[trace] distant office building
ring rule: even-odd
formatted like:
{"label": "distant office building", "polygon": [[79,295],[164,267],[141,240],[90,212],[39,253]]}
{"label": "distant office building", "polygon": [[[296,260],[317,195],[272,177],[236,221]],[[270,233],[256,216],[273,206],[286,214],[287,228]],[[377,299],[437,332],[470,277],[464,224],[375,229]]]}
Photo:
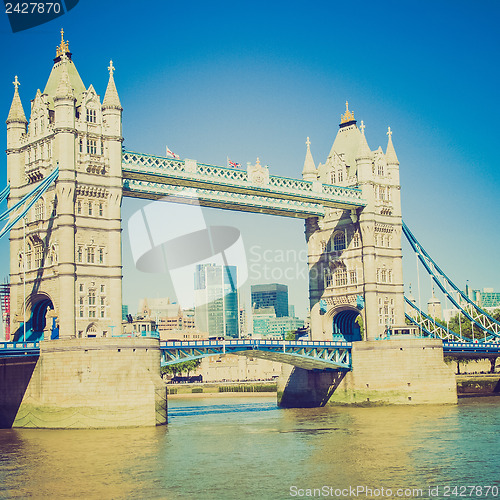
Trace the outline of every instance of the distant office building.
{"label": "distant office building", "polygon": [[193,310],[182,310],[179,304],[173,303],[167,298],[144,298],[139,301],[138,310],[138,317],[155,321],[161,338],[168,337],[170,335],[164,335],[164,332],[193,330],[195,327]]}
{"label": "distant office building", "polygon": [[274,307],[270,306],[253,310],[253,337],[258,338],[282,338],[291,332],[294,332],[298,329],[304,327],[304,321],[296,317],[286,316],[277,317],[274,310]]}
{"label": "distant office building", "polygon": [[242,337],[246,337],[250,333],[248,327],[248,320],[247,313],[245,308],[240,306],[239,311],[239,336]]}
{"label": "distant office building", "polygon": [[195,325],[199,330],[208,332],[210,337],[215,336],[239,338],[239,316],[237,282],[237,266],[223,266],[212,264],[201,264],[196,266],[195,279]]}
{"label": "distant office building", "polygon": [[282,338],[289,333],[294,332],[300,328],[304,328],[304,321],[296,317],[278,317],[270,320],[269,323],[269,336],[277,338]]}
{"label": "distant office building", "polygon": [[479,290],[475,290],[471,289],[467,284],[465,293],[468,297],[471,300],[480,307],[489,311],[493,311],[495,309],[500,308],[500,292],[495,292],[493,288],[484,288],[483,291]]}
{"label": "distant office building", "polygon": [[260,284],[251,286],[251,295],[252,309],[256,310],[269,307],[273,307],[276,315],[276,317],[284,317],[289,315],[288,304],[288,288],[286,285],[278,284]]}
{"label": "distant office building", "polygon": [[437,319],[442,319],[442,308],[440,300],[436,298],[433,290],[432,296],[429,300],[427,304],[427,314],[431,317]]}
{"label": "distant office building", "polygon": [[127,320],[128,312],[128,305],[122,305],[122,321],[126,321]]}
{"label": "distant office building", "polygon": [[253,325],[253,332],[252,336],[255,338],[261,338],[269,336],[269,325],[271,320],[276,319],[276,315],[273,307],[268,307],[266,308],[261,308],[253,311],[252,321]]}
{"label": "distant office building", "polygon": [[480,306],[487,309],[491,309],[500,308],[500,292],[495,292],[493,288],[484,288],[482,292],[480,292]]}

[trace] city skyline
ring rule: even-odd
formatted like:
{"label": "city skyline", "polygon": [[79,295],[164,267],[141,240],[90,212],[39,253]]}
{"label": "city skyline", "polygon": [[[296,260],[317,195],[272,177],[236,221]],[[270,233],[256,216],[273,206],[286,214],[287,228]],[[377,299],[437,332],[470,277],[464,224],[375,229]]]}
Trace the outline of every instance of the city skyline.
{"label": "city skyline", "polygon": [[[364,14],[353,26],[354,7],[316,2],[311,5],[293,4],[284,13],[275,6],[266,6],[266,17],[259,15],[261,4],[228,8],[197,4],[199,16],[193,17],[185,6],[173,5],[156,18],[132,9],[132,3],[122,2],[120,11],[111,3],[99,6],[101,22],[106,28],[105,41],[89,38],[82,26],[95,17],[96,2],[82,2],[64,17],[25,32],[11,34],[6,15],[1,21],[2,50],[1,106],[6,118],[13,95],[12,81],[17,74],[24,111],[29,117],[29,102],[48,79],[62,25],[76,66],[87,88],[91,83],[103,97],[108,75],[109,59],[113,59],[117,89],[124,109],[123,128],[126,148],[164,156],[166,145],[183,158],[193,158],[201,162],[225,165],[227,157],[244,165],[259,157],[273,175],[300,178],[305,152],[306,137],[310,137],[315,163],[324,162],[334,139],[346,99],[359,124],[363,119],[370,148],[386,147],[388,125],[393,131],[393,140],[401,166],[403,218],[427,250],[458,286],[500,290],[500,274],[493,250],[500,245],[500,235],[495,231],[500,173],[497,167],[495,123],[500,111],[494,83],[499,71],[492,63],[499,42],[494,22],[500,9],[497,4],[485,2],[471,10],[467,5],[419,3],[401,11],[390,2],[363,3]],[[258,282],[286,282],[299,316],[304,317],[308,303],[303,222],[299,220],[204,209],[208,223],[232,225],[240,229],[249,261],[249,279],[241,294],[249,294],[249,286]],[[149,276],[136,270],[131,260],[126,221],[143,203],[127,199],[123,205],[124,303],[134,308],[139,295],[169,295],[170,286],[163,275]],[[405,286],[416,289],[415,258],[403,246]],[[0,241],[1,276],[8,276],[8,239]],[[123,27],[134,18],[136,37],[123,37]],[[338,36],[329,37],[329,17],[338,20]],[[162,28],[165,17],[174,19],[165,38]],[[422,303],[430,296],[430,287],[422,282]],[[454,7],[454,22],[449,22],[448,9]],[[5,182],[5,154],[1,164]],[[426,36],[419,36],[425,24]],[[4,133],[0,144],[6,148]],[[376,21],[384,21],[382,31]]]}

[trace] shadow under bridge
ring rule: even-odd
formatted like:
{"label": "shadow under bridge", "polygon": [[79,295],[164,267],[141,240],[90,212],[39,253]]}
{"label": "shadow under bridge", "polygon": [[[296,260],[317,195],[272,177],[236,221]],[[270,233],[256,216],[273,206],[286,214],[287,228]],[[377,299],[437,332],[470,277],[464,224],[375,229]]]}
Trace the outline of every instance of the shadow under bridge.
{"label": "shadow under bridge", "polygon": [[338,341],[296,341],[245,339],[229,340],[171,341],[160,341],[160,347],[162,354],[161,365],[165,366],[205,357],[226,354],[244,355],[248,357],[259,358],[288,364],[308,370],[323,370],[334,369],[351,370],[351,343]]}

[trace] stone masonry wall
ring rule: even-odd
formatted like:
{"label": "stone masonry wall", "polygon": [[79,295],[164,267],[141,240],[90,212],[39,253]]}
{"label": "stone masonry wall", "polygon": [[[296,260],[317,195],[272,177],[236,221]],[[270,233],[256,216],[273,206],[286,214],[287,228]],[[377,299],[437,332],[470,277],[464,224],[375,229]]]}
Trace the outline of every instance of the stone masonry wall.
{"label": "stone masonry wall", "polygon": [[71,428],[87,428],[161,425],[167,422],[166,388],[160,376],[160,358],[159,343],[157,339],[130,338],[98,338],[94,339],[65,339],[41,342],[41,354],[12,427]]}

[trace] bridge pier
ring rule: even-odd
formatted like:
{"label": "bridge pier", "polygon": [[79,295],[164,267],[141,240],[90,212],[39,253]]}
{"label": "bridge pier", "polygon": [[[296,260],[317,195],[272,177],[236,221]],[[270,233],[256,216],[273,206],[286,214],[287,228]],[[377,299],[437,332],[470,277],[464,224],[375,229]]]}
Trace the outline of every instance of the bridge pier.
{"label": "bridge pier", "polygon": [[[85,338],[81,339],[60,339],[56,341],[41,341],[40,346],[40,356],[35,366],[26,367],[24,380],[16,394],[11,394],[7,402],[12,411],[12,405],[18,405],[17,412],[10,412],[11,426],[33,428],[92,428],[163,425],[167,423],[167,403],[166,388],[160,376],[160,359],[159,340],[148,338]],[[8,365],[5,370],[0,371],[0,386],[5,387],[8,381],[2,379],[13,373]],[[3,425],[9,421],[7,416]]]}
{"label": "bridge pier", "polygon": [[352,349],[352,371],[309,371],[284,365],[282,375],[278,382],[278,404],[283,407],[315,407],[338,404],[453,404],[457,402],[456,382],[452,370],[444,363],[443,356],[442,341],[431,339],[405,339],[396,338],[388,340],[354,342]]}

